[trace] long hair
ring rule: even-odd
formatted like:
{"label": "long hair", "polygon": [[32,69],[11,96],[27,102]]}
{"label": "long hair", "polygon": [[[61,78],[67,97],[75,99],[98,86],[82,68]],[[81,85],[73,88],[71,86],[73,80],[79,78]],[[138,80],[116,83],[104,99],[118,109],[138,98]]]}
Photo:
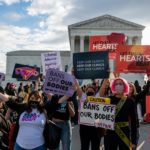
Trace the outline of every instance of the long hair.
{"label": "long hair", "polygon": [[27,111],[30,112],[32,111],[32,109],[29,104],[31,96],[33,96],[34,95],[36,99],[40,99],[39,105],[37,109],[40,111],[41,114],[44,110],[44,106],[43,108],[44,105],[43,98],[39,91],[34,91],[30,93],[27,101],[28,109]]}
{"label": "long hair", "polygon": [[125,95],[129,93],[129,85],[127,81],[123,78],[119,77],[116,78],[112,80],[110,85],[112,93],[115,94],[116,94],[115,85],[116,81],[121,80],[123,82],[124,88],[123,94],[125,94]]}
{"label": "long hair", "polygon": [[137,93],[135,85],[131,82],[130,81],[129,86],[132,86],[133,90],[134,91],[130,94],[132,95],[136,95]]}

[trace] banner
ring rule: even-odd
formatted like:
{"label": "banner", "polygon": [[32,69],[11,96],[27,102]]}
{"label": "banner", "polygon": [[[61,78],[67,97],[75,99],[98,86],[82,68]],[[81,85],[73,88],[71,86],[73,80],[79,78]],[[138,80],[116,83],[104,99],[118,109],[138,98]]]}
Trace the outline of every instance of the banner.
{"label": "banner", "polygon": [[125,35],[121,33],[113,33],[110,35],[94,36],[90,36],[90,47],[89,51],[93,52],[94,51],[109,51],[109,59],[114,59],[116,58],[116,54],[117,46],[121,44],[122,45],[126,44],[125,43]]}
{"label": "banner", "polygon": [[108,51],[103,51],[105,52],[98,52],[90,53],[92,52],[75,53],[73,55],[73,61],[74,73],[77,79],[89,79],[104,78],[108,78],[109,76],[109,66],[108,55]]}
{"label": "banner", "polygon": [[0,82],[5,80],[5,74],[4,73],[0,73]]}
{"label": "banner", "polygon": [[150,46],[134,45],[123,46],[119,45],[117,49],[116,66],[116,71],[118,72],[129,73],[127,72],[134,73],[150,73]]}
{"label": "banner", "polygon": [[58,51],[54,52],[42,53],[41,56],[43,71],[43,75],[46,75],[47,70],[50,68],[58,69],[61,70],[61,62],[60,53],[61,52]]}
{"label": "banner", "polygon": [[114,130],[115,115],[115,111],[116,107],[115,105],[107,104],[89,103],[90,102],[81,102],[80,104],[80,108],[81,108],[79,112],[79,124],[82,124],[90,126],[94,126],[108,129],[113,130]]}
{"label": "banner", "polygon": [[47,72],[46,75],[46,77],[43,89],[46,93],[51,93],[61,95],[71,96],[70,97],[74,94],[72,93],[74,93],[73,84],[75,80],[74,76],[71,75],[65,72],[59,71],[60,70],[50,68]]}
{"label": "banner", "polygon": [[31,66],[19,64],[15,64],[14,70],[13,73],[12,78],[16,78],[21,81],[36,80],[37,80],[40,74],[40,68],[38,67]]}

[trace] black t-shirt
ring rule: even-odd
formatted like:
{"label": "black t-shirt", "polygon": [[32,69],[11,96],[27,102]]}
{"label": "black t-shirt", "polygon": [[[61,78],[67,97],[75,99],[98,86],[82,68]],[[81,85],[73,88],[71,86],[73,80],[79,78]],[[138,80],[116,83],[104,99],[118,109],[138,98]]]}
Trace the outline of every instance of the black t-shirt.
{"label": "black t-shirt", "polygon": [[52,97],[51,101],[48,102],[45,107],[47,111],[48,116],[51,118],[53,117],[54,118],[64,120],[68,120],[70,119],[69,114],[68,108],[68,104],[67,102],[59,103],[58,104],[59,97],[56,95],[52,96]]}

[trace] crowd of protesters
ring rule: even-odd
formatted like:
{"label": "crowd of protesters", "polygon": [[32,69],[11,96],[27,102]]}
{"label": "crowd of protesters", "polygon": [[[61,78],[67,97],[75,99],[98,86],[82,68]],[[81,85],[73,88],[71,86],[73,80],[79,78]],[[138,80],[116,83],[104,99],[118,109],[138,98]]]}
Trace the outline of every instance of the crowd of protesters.
{"label": "crowd of protesters", "polygon": [[[104,136],[104,146],[106,150],[117,150],[117,147],[122,150],[135,149],[138,143],[140,122],[144,121],[144,117],[146,110],[145,108],[146,104],[146,95],[150,95],[150,77],[142,89],[136,80],[135,83],[129,83],[124,79],[119,77],[111,81],[107,79],[102,80],[101,83],[97,82],[96,80],[92,80],[90,84],[80,87],[76,79],[74,87],[75,92],[73,96],[69,97],[62,95],[57,95],[47,94],[42,91],[42,87],[35,82],[28,84],[20,83],[18,88],[15,83],[8,83],[4,89],[0,86],[0,149],[5,150],[28,150],[26,149],[35,150],[46,150],[44,138],[43,133],[47,118],[48,116],[58,126],[62,129],[61,136],[61,141],[63,150],[71,150],[71,140],[72,134],[71,123],[75,125],[78,124],[78,115],[79,105],[80,101],[84,102],[88,96],[101,97],[109,97],[111,100],[111,104],[118,105],[119,102],[122,107],[118,109],[115,119],[116,130],[122,131],[126,138],[123,141],[120,136],[114,131],[101,128],[84,125],[79,125],[80,128],[79,131],[81,146],[81,150],[89,150],[91,144],[91,150],[99,150],[101,139]],[[10,131],[14,124],[17,126],[18,130],[14,133],[13,138],[10,136],[11,132]],[[125,125],[122,127],[119,126],[119,122],[125,122]]]}

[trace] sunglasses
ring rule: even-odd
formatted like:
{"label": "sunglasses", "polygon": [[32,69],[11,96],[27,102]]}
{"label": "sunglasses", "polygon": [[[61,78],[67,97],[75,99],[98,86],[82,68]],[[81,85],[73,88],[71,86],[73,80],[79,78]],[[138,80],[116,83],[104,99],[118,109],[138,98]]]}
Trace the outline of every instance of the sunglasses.
{"label": "sunglasses", "polygon": [[39,104],[39,102],[38,101],[30,100],[30,104],[35,105]]}

